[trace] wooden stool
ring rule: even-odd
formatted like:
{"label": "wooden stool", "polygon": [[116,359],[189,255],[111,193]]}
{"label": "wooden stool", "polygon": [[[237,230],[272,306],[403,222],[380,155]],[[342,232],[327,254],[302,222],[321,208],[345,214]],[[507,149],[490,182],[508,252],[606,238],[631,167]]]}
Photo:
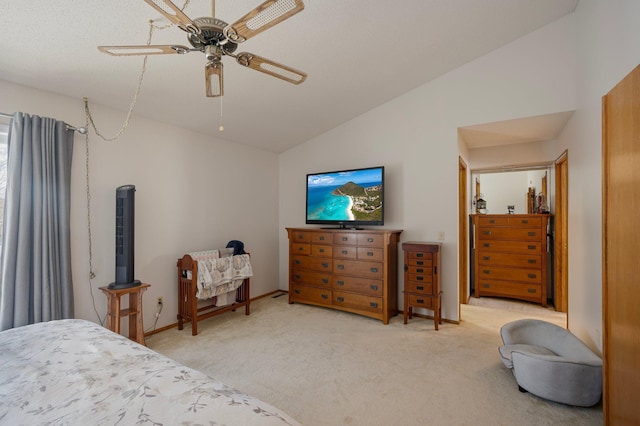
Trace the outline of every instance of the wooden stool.
{"label": "wooden stool", "polygon": [[[98,288],[104,292],[107,297],[107,328],[112,331],[120,334],[120,317],[129,316],[129,339],[141,344],[145,345],[143,325],[142,306],[142,294],[151,284],[142,284],[137,286],[121,289],[111,289],[106,286]],[[121,309],[120,297],[124,295],[129,295],[129,304],[127,309]]]}

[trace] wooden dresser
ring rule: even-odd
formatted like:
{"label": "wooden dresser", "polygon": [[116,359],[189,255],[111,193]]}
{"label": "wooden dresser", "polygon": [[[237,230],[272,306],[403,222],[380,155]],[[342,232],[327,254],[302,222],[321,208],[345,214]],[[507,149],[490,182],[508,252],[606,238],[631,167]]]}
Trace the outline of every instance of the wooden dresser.
{"label": "wooden dresser", "polygon": [[547,277],[549,273],[547,263],[547,234],[551,215],[542,214],[482,215],[473,215],[474,233],[474,274],[475,280],[474,297],[495,296],[525,300],[538,303],[545,307],[547,303]]}
{"label": "wooden dresser", "polygon": [[341,310],[382,320],[384,324],[388,324],[390,317],[398,313],[397,253],[400,230],[354,230],[303,228],[287,228],[289,241],[289,303],[297,302]]}
{"label": "wooden dresser", "polygon": [[404,254],[404,324],[407,324],[407,318],[411,319],[414,307],[433,310],[434,325],[436,331],[441,321],[441,291],[439,270],[440,266],[441,243],[413,242],[403,242],[402,247]]}

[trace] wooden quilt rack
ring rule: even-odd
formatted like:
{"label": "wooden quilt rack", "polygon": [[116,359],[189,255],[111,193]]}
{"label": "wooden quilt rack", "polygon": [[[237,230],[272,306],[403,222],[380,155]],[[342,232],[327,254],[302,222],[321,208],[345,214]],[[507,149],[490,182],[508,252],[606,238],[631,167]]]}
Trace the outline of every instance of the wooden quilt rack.
{"label": "wooden quilt rack", "polygon": [[[197,335],[197,322],[229,311],[233,311],[244,306],[246,315],[250,315],[250,279],[247,277],[236,291],[236,295],[235,302],[229,305],[221,306],[215,306],[217,298],[213,297],[207,305],[198,307],[197,291],[198,273],[198,262],[192,258],[188,253],[177,261],[179,294],[178,299],[178,329],[182,330],[185,322],[191,321],[192,327],[192,336]],[[187,272],[191,272],[191,278],[187,278],[188,276]]]}

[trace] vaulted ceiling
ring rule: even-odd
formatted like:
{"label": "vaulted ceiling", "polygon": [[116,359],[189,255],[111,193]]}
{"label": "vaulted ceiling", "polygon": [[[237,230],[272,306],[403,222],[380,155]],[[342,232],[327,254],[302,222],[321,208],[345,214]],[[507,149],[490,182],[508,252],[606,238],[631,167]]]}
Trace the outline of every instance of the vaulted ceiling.
{"label": "vaulted ceiling", "polygon": [[[579,0],[366,0],[305,0],[305,10],[240,45],[237,51],[248,51],[308,73],[307,81],[297,86],[238,65],[232,58],[223,57],[225,93],[222,98],[206,98],[203,68],[206,61],[202,54],[149,56],[141,91],[135,110],[136,114],[230,141],[278,153],[300,144],[439,76],[572,12]],[[97,45],[141,45],[147,43],[150,19],[158,26],[168,26],[167,20],[142,0],[32,0],[5,3],[0,14],[0,79],[26,85],[99,104],[122,111],[123,120],[134,95],[143,62],[142,57],[112,57],[98,51]],[[260,4],[263,0],[218,0],[215,5],[216,17],[231,23]],[[174,26],[153,31],[152,44],[188,44],[186,34]],[[190,0],[184,11],[191,18],[211,15],[211,2],[207,0]],[[224,132],[218,131],[221,109]],[[181,8],[185,0],[175,0]]]}

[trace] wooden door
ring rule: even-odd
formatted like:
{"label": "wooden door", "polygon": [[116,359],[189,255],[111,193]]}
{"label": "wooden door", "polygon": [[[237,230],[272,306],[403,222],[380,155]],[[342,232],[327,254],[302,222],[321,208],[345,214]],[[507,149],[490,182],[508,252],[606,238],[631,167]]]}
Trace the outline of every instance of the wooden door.
{"label": "wooden door", "polygon": [[566,150],[555,162],[555,202],[554,245],[554,307],[558,312],[568,313],[568,154]]}
{"label": "wooden door", "polygon": [[637,258],[640,251],[640,223],[637,215],[640,204],[640,65],[604,96],[602,104],[603,122],[603,308],[604,351],[603,405],[605,425],[640,425],[640,411],[638,403],[640,392],[640,291],[639,283],[640,265]]}

